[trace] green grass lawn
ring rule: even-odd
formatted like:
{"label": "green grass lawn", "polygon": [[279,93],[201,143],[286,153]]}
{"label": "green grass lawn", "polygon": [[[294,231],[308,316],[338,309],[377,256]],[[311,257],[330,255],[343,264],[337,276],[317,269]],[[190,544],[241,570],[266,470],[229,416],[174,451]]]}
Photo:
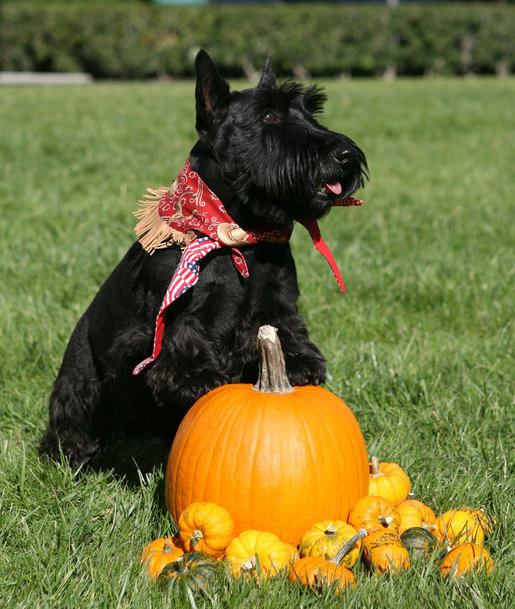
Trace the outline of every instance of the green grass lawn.
{"label": "green grass lawn", "polygon": [[[208,594],[195,598],[199,607],[290,607],[415,608],[513,608],[514,585],[512,457],[514,445],[512,318],[515,245],[513,104],[515,80],[478,80],[358,81],[325,83],[329,97],[323,123],[354,138],[368,154],[372,180],[363,192],[365,207],[334,210],[321,229],[342,270],[348,293],[342,297],[327,265],[301,226],[292,236],[302,294],[300,304],[312,337],[328,360],[328,386],[355,410],[370,453],[401,464],[411,477],[414,494],[439,513],[464,504],[483,508],[497,517],[498,525],[487,546],[495,562],[495,572],[455,583],[443,582],[431,561],[399,576],[373,576],[357,568],[357,587],[339,598],[330,591],[320,595],[291,586],[282,578],[257,586],[220,577]],[[85,87],[0,88],[0,250],[1,254],[0,333],[0,607],[69,607],[189,607],[186,597],[162,594],[141,571],[137,560],[146,542],[173,530],[162,501],[162,467],[127,480],[108,472],[83,472],[37,458],[36,445],[46,420],[47,399],[71,330],[100,285],[134,238],[132,210],[146,187],[171,183],[194,141],[193,83],[169,84],[101,84]]]}

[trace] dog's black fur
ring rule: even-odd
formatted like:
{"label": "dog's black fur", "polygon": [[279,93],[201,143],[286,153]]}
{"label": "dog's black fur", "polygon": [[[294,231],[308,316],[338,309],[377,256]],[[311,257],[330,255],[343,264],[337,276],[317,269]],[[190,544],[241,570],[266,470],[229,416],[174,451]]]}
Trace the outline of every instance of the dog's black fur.
{"label": "dog's black fur", "polygon": [[[48,426],[40,445],[41,452],[59,459],[60,451],[74,462],[94,462],[116,430],[162,436],[170,443],[186,410],[202,395],[218,385],[236,382],[255,382],[257,374],[256,336],[259,325],[268,324],[278,327],[288,374],[292,384],[319,384],[325,381],[325,359],[310,340],[295,301],[299,295],[294,262],[288,244],[261,243],[243,248],[251,277],[243,279],[234,267],[229,247],[215,251],[203,262],[199,282],[168,309],[161,354],[140,376],[132,376],[133,367],[151,353],[156,314],[182,252],[176,246],[148,255],[136,241],[106,281],[73,331],[50,400]],[[191,166],[223,202],[228,212],[239,225],[247,229],[267,222],[282,226],[298,218],[318,219],[327,212],[336,198],[346,198],[362,185],[367,169],[364,154],[349,138],[322,127],[314,118],[326,99],[318,87],[305,88],[292,82],[277,86],[268,60],[257,88],[231,92],[207,53],[201,50],[196,59],[196,126],[199,138],[190,155]],[[337,197],[322,185],[339,181],[344,191]]]}

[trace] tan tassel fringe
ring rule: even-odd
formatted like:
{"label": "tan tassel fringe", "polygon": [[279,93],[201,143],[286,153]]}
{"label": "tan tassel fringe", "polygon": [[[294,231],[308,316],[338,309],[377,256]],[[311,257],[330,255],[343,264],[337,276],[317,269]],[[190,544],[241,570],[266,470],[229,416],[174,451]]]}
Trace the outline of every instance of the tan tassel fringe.
{"label": "tan tassel fringe", "polygon": [[175,181],[170,188],[162,187],[156,190],[147,188],[148,195],[144,195],[145,200],[138,201],[139,207],[133,214],[139,219],[134,229],[144,250],[152,255],[157,249],[164,249],[176,245],[184,247],[198,237],[198,233],[192,230],[183,233],[172,228],[163,221],[159,214],[159,204],[161,199],[168,191],[173,192],[177,186]]}

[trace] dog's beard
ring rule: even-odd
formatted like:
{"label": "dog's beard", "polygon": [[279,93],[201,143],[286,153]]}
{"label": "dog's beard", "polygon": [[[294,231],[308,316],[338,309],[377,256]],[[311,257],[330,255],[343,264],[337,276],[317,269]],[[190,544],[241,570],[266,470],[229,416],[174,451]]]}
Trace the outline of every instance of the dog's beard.
{"label": "dog's beard", "polygon": [[[361,187],[368,176],[368,171],[365,157],[361,150],[350,140],[332,140],[330,144],[320,145],[324,153],[315,147],[309,148],[307,144],[284,149],[287,143],[274,140],[270,138],[260,142],[266,151],[265,155],[259,147],[247,147],[236,155],[238,162],[229,170],[237,197],[247,209],[263,221],[282,224],[301,219],[317,220],[326,215],[334,204],[351,196]],[[349,162],[339,163],[332,159],[331,148],[340,141],[349,148]],[[313,167],[319,167],[318,171],[313,171]]]}
{"label": "dog's beard", "polygon": [[[309,178],[307,170],[303,172],[294,167],[290,172],[277,171],[270,162],[268,171],[264,172],[260,169],[257,175],[250,179],[242,175],[235,179],[234,185],[237,190],[237,197],[261,222],[269,222],[281,225],[300,219],[317,220],[325,216],[336,203],[344,200],[353,195],[364,183],[365,171],[360,164],[352,171],[338,173],[333,170],[329,169],[321,175]],[[306,175],[305,179],[301,181],[294,179],[299,175]]]}

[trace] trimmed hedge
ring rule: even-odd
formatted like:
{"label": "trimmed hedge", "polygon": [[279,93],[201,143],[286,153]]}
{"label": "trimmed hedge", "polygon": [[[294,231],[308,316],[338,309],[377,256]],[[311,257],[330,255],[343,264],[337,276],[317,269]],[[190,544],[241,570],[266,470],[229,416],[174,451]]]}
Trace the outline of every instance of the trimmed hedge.
{"label": "trimmed hedge", "polygon": [[0,39],[0,69],[11,71],[86,71],[99,78],[147,78],[163,76],[183,77],[192,75],[194,55],[201,46],[208,50],[225,76],[255,76],[254,70],[259,70],[268,54],[272,55],[276,73],[295,76],[469,74],[509,74],[515,63],[515,9],[514,5],[470,4],[403,5],[393,8],[382,5],[297,4],[293,5],[212,5],[205,7],[164,7],[134,3],[102,6],[91,4],[47,4],[19,2],[3,6]]}

